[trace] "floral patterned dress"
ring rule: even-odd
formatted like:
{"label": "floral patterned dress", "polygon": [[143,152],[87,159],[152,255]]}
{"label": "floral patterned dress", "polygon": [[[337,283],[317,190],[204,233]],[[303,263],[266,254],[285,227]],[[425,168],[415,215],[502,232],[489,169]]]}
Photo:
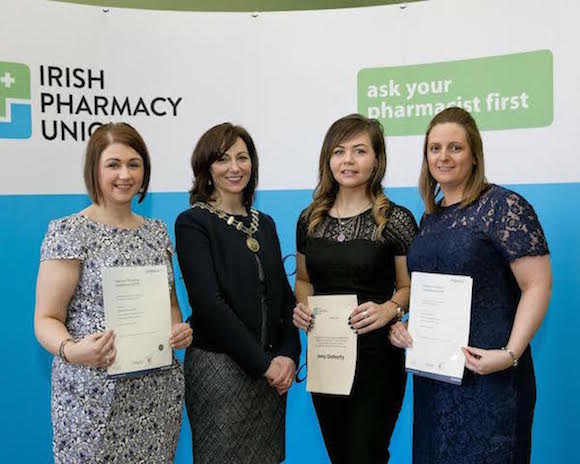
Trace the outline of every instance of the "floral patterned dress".
{"label": "floral patterned dress", "polygon": [[[107,380],[106,370],[65,363],[61,358],[55,356],[52,367],[52,385],[51,406],[54,460],[56,464],[145,463],[172,463],[180,431],[184,393],[183,368],[175,359],[170,369],[126,379]],[[170,262],[171,244],[164,222],[147,218],[143,225],[135,229],[122,229],[98,223],[80,214],[51,221],[42,245],[41,260],[78,259],[81,264],[80,278],[67,311],[66,327],[73,338],[78,339],[95,332],[105,330],[101,272],[103,267],[167,264],[169,273],[169,285],[174,285]]]}
{"label": "floral patterned dress", "polygon": [[[469,345],[483,349],[498,349],[506,345],[510,336],[521,292],[509,264],[520,257],[548,255],[548,247],[540,224],[533,209],[525,199],[516,193],[492,184],[472,205],[463,208],[458,205],[440,207],[438,211],[423,217],[419,232],[409,250],[407,257],[409,271],[414,271],[466,275],[473,277],[473,286]],[[535,379],[530,347],[521,356],[518,366],[481,377],[466,369],[462,385],[454,385],[420,377],[414,376],[414,417],[413,462],[419,464],[529,464],[531,447],[531,429],[536,396]]]}

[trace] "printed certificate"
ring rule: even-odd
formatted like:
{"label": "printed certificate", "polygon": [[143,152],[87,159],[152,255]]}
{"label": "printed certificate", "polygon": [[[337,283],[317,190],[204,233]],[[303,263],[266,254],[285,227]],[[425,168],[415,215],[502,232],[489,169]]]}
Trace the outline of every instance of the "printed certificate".
{"label": "printed certificate", "polygon": [[472,278],[468,276],[413,272],[411,278],[410,311],[408,330],[413,340],[413,346],[407,349],[406,358],[406,369],[414,374],[460,385],[463,378],[465,358],[461,348],[468,345],[470,322],[472,290]]}
{"label": "printed certificate", "polygon": [[105,267],[102,273],[106,329],[113,329],[115,333],[115,345],[117,352],[115,361],[107,370],[109,377],[120,377],[168,366],[172,364],[172,351],[169,341],[171,326],[171,307],[167,268],[165,265],[120,267]]}
{"label": "printed certificate", "polygon": [[314,325],[308,333],[308,343],[307,360],[308,372],[306,390],[312,392],[341,395],[350,395],[354,379],[357,357],[357,334],[348,326],[348,319],[351,313],[358,305],[356,295],[329,295],[327,296],[312,296],[308,298],[308,304],[315,314]]}

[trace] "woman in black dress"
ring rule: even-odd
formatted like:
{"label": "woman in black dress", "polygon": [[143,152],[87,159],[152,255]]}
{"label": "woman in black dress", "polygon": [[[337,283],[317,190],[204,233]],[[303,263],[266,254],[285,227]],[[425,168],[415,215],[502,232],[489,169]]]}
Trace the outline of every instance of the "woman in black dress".
{"label": "woman in black dress", "polygon": [[408,210],[391,202],[384,194],[381,184],[386,170],[386,155],[382,126],[376,121],[354,114],[340,119],[331,125],[324,140],[319,161],[319,180],[312,203],[300,216],[297,227],[297,256],[296,297],[299,302],[294,311],[293,324],[305,330],[316,323],[307,304],[307,297],[314,294],[357,294],[359,304],[347,322],[358,333],[357,362],[354,382],[350,396],[312,394],[313,400],[328,453],[333,463],[380,464],[387,462],[389,441],[401,407],[406,378],[402,351],[391,346],[388,340],[388,325],[398,319],[408,304],[409,282],[405,255],[417,229],[414,218]]}
{"label": "woman in black dress", "polygon": [[242,128],[226,122],[210,129],[199,140],[192,156],[192,166],[195,179],[190,195],[191,208],[180,214],[175,225],[177,254],[192,310],[191,324],[195,328],[193,342],[185,355],[186,405],[192,431],[194,460],[195,464],[252,463],[276,464],[284,460],[284,436],[286,393],[291,384],[300,352],[298,334],[291,321],[295,300],[285,274],[278,240],[273,219],[251,207],[258,176],[258,158],[251,136]]}
{"label": "woman in black dress", "polygon": [[[417,464],[524,464],[530,462],[532,421],[536,395],[534,372],[529,342],[539,327],[547,310],[551,287],[551,270],[547,244],[539,221],[531,205],[517,193],[487,182],[485,178],[482,140],[472,115],[460,108],[450,108],[441,112],[431,121],[425,138],[420,187],[426,210],[417,236],[408,253],[408,264],[411,271],[472,276],[473,284],[469,345],[463,348],[466,370],[460,386],[414,376],[414,417],[413,462]],[[413,343],[403,324],[398,323],[393,326],[390,337],[393,344],[402,348]],[[441,201],[436,201],[439,190],[443,194]]]}

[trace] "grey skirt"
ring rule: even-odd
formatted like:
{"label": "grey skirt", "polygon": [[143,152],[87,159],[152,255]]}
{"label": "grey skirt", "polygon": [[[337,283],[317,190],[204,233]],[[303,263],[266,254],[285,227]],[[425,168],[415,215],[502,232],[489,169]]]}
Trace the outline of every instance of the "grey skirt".
{"label": "grey skirt", "polygon": [[185,400],[192,433],[194,464],[255,464],[277,464],[284,460],[285,420],[286,396],[279,396],[275,390],[269,386],[265,378],[255,379],[249,377],[227,354],[205,351],[191,346],[186,353],[184,365],[186,386]]}

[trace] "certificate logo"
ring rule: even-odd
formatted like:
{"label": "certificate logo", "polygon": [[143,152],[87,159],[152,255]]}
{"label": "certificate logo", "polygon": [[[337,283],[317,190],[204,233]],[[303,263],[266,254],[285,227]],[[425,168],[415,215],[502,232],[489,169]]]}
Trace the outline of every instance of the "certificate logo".
{"label": "certificate logo", "polygon": [[0,61],[0,138],[9,139],[27,139],[31,137],[32,130],[31,117],[30,76],[30,71],[27,65],[19,63],[5,62]]}

